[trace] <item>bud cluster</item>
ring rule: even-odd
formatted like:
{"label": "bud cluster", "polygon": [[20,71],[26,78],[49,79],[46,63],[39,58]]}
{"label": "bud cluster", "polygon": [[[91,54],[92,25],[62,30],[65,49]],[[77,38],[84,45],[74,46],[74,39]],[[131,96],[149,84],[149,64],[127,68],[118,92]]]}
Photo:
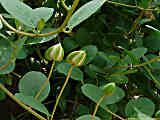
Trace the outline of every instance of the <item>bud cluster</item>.
{"label": "bud cluster", "polygon": [[[59,44],[54,45],[47,49],[47,51],[45,53],[45,57],[46,59],[51,61],[52,60],[57,61],[59,62],[63,60],[64,55],[64,51],[61,45],[61,43],[57,43]],[[84,62],[86,58],[86,52],[82,50],[78,51],[71,52],[68,56],[67,55],[66,61],[70,64],[74,66],[78,66],[76,67],[83,65]]]}

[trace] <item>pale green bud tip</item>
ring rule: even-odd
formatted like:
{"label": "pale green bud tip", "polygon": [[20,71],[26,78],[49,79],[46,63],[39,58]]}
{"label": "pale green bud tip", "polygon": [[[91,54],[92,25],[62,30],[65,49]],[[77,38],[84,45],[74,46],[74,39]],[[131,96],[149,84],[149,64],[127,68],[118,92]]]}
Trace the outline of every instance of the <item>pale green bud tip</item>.
{"label": "pale green bud tip", "polygon": [[59,62],[63,60],[64,55],[64,51],[60,43],[59,43],[55,45],[50,47],[51,48],[47,48],[49,49],[45,52],[45,57],[48,61],[49,60],[59,61]]}
{"label": "pale green bud tip", "polygon": [[113,95],[114,91],[115,92],[116,87],[115,83],[111,82],[113,83],[109,83],[105,85],[102,89],[102,90],[106,96],[110,96]]}
{"label": "pale green bud tip", "polygon": [[84,62],[86,58],[86,52],[82,50],[78,51],[75,51],[71,53],[67,56],[66,61],[70,64],[74,65],[75,66],[79,66],[83,65]]}

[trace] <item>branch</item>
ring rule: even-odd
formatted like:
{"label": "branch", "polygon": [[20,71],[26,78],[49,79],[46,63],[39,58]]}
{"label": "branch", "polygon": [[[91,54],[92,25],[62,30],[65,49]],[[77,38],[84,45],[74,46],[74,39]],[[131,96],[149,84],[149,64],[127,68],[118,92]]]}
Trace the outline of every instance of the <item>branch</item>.
{"label": "branch", "polygon": [[154,9],[148,8],[144,8],[137,6],[130,5],[116,2],[111,1],[107,0],[106,2],[110,4],[112,4],[116,6],[122,6],[130,8],[133,8],[145,11],[155,11],[159,12],[160,10],[160,9]]}

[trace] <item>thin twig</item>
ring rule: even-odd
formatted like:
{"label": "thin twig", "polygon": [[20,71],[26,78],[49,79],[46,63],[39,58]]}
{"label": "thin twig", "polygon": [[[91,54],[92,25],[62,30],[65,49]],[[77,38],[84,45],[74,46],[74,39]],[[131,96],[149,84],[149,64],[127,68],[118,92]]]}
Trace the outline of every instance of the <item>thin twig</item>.
{"label": "thin twig", "polygon": [[112,4],[116,6],[122,6],[130,8],[133,8],[145,11],[158,11],[156,12],[160,11],[160,9],[154,9],[148,8],[144,8],[137,6],[130,5],[116,2],[111,1],[107,0],[106,1],[107,3]]}
{"label": "thin twig", "polygon": [[[146,65],[150,64],[154,62],[158,62],[156,61],[160,60],[160,56],[158,56],[148,61],[141,64],[135,65],[133,65],[132,68],[136,68],[145,66]],[[126,65],[123,65],[119,66],[111,67],[103,71],[107,72],[113,69],[117,69],[126,68],[131,68],[131,65],[130,67],[129,65],[127,66],[128,65],[124,66]]]}
{"label": "thin twig", "polygon": [[55,61],[53,61],[50,71],[50,72],[47,79],[45,80],[42,86],[34,98],[37,99],[38,99],[38,98],[42,92],[46,87],[47,83],[48,83],[50,78],[52,74],[55,63]]}

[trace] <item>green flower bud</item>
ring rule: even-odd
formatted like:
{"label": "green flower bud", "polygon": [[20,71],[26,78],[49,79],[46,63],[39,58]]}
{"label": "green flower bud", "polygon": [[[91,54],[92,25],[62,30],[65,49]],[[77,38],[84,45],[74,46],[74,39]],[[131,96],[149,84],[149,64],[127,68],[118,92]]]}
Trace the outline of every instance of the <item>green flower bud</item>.
{"label": "green flower bud", "polygon": [[79,51],[75,51],[71,53],[67,56],[66,61],[70,64],[74,65],[75,66],[79,66],[83,65],[84,62],[86,58],[86,54],[85,51],[81,50]]}
{"label": "green flower bud", "polygon": [[102,89],[102,90],[106,96],[110,96],[113,95],[114,91],[115,92],[116,87],[115,83],[111,82],[113,83],[109,83],[105,85]]}
{"label": "green flower bud", "polygon": [[59,62],[63,60],[64,55],[64,51],[60,43],[59,43],[55,45],[54,45],[49,48],[48,49],[45,53],[45,57],[48,61],[49,60],[59,61]]}

